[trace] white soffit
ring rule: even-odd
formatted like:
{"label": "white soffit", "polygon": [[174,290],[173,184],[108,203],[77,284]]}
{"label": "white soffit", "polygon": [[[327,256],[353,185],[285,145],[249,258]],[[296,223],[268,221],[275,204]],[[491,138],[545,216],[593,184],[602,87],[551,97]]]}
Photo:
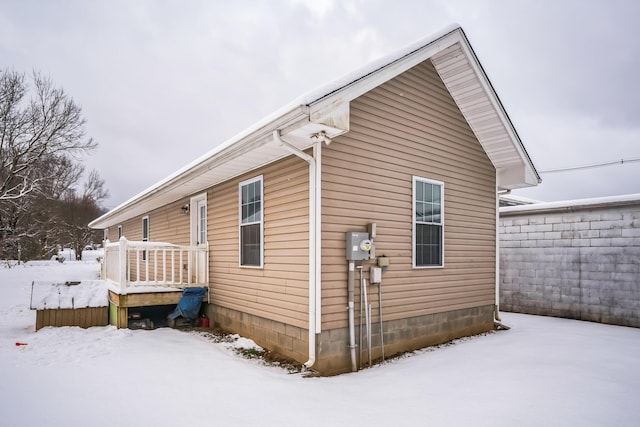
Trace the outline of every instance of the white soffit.
{"label": "white soffit", "polygon": [[498,187],[506,189],[538,185],[540,179],[532,163],[489,81],[476,58],[460,28],[456,33],[450,36],[457,39],[455,43],[431,57],[431,61],[472,130],[497,170]]}

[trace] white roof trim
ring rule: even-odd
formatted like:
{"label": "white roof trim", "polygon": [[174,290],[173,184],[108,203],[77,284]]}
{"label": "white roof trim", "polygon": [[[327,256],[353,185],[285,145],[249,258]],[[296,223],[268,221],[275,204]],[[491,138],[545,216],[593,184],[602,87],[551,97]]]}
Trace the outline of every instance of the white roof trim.
{"label": "white roof trim", "polygon": [[501,217],[523,214],[536,214],[554,212],[572,212],[587,209],[593,209],[640,205],[640,193],[612,196],[594,198],[570,200],[551,202],[543,202],[531,204],[515,206],[501,207],[499,210]]}
{"label": "white roof trim", "polygon": [[[499,188],[515,188],[539,183],[539,177],[505,111],[460,27],[453,25],[436,34],[411,44],[393,54],[372,62],[360,69],[298,98],[243,132],[228,140],[186,166],[123,203],[90,223],[91,228],[106,228],[170,203],[183,199],[229,179],[271,163],[289,155],[287,151],[278,149],[270,143],[273,130],[279,129],[291,144],[300,149],[307,149],[311,144],[310,135],[324,130],[331,138],[349,131],[349,104],[352,100],[424,61],[431,59],[453,97],[496,168]],[[456,65],[458,74],[447,75],[447,49],[459,45],[463,61]],[[465,103],[468,96],[480,96],[483,104],[490,105],[491,109],[478,110],[478,103]],[[456,84],[456,75],[463,75],[467,79],[475,80],[475,88]],[[504,162],[500,157],[509,152],[512,161]]]}
{"label": "white roof trim", "polygon": [[497,170],[497,185],[499,190],[512,189],[537,185],[541,180],[504,108],[462,30],[460,28],[449,36],[454,42],[430,59],[472,130]]}

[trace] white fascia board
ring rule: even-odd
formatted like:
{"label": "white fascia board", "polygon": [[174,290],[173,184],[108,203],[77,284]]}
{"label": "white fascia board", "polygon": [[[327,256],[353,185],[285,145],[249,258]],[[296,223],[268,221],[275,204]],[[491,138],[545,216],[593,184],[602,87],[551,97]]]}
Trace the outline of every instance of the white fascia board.
{"label": "white fascia board", "polygon": [[[507,133],[522,161],[522,165],[526,170],[524,174],[527,179],[522,182],[523,186],[534,186],[539,184],[541,180],[514,127],[504,108],[473,50],[468,40],[461,29],[451,36],[456,38],[460,45],[480,83],[488,97],[487,97],[500,119]],[[530,178],[535,177],[535,179]]]}
{"label": "white fascia board", "polygon": [[498,168],[496,171],[497,186],[499,190],[510,190],[528,187],[535,186],[539,183],[537,176],[531,173],[531,169],[526,168],[524,164],[520,163],[508,167]]}
{"label": "white fascia board", "polygon": [[319,108],[310,108],[310,122],[321,126],[326,127],[325,131],[330,138],[332,138],[350,131],[350,102],[340,98],[331,103]]}

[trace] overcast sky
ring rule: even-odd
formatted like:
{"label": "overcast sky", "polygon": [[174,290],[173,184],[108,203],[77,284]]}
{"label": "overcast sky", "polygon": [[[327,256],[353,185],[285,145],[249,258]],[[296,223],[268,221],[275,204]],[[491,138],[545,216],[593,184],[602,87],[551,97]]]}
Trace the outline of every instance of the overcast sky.
{"label": "overcast sky", "polygon": [[[99,149],[86,159],[88,169],[96,168],[112,194],[106,205],[111,208],[138,193],[305,92],[315,88],[399,48],[456,22],[462,26],[539,171],[619,160],[640,159],[640,33],[640,1],[496,1],[362,0],[168,1],[0,0],[0,67],[28,73],[34,68],[49,76],[82,106],[88,133],[99,143]],[[544,182],[536,188],[514,191],[518,195],[547,201],[640,193],[640,161],[627,164],[560,173],[541,173]]]}

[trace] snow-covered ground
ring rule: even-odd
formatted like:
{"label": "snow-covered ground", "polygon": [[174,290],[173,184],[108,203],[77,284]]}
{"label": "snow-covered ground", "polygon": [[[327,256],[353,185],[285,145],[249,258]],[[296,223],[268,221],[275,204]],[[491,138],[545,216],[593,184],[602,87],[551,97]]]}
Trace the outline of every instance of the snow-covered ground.
{"label": "snow-covered ground", "polygon": [[98,262],[41,262],[10,268],[0,265],[0,425],[7,426],[224,426],[229,425],[302,426],[640,426],[640,330],[578,321],[503,313],[503,321],[513,329],[459,341],[453,345],[420,351],[412,355],[356,373],[327,378],[307,378],[237,356],[226,344],[213,342],[201,335],[168,329],[145,330],[118,330],[112,327],[78,328],[46,328],[34,333],[35,313],[29,310],[30,285],[32,280],[74,280],[98,278]]}

